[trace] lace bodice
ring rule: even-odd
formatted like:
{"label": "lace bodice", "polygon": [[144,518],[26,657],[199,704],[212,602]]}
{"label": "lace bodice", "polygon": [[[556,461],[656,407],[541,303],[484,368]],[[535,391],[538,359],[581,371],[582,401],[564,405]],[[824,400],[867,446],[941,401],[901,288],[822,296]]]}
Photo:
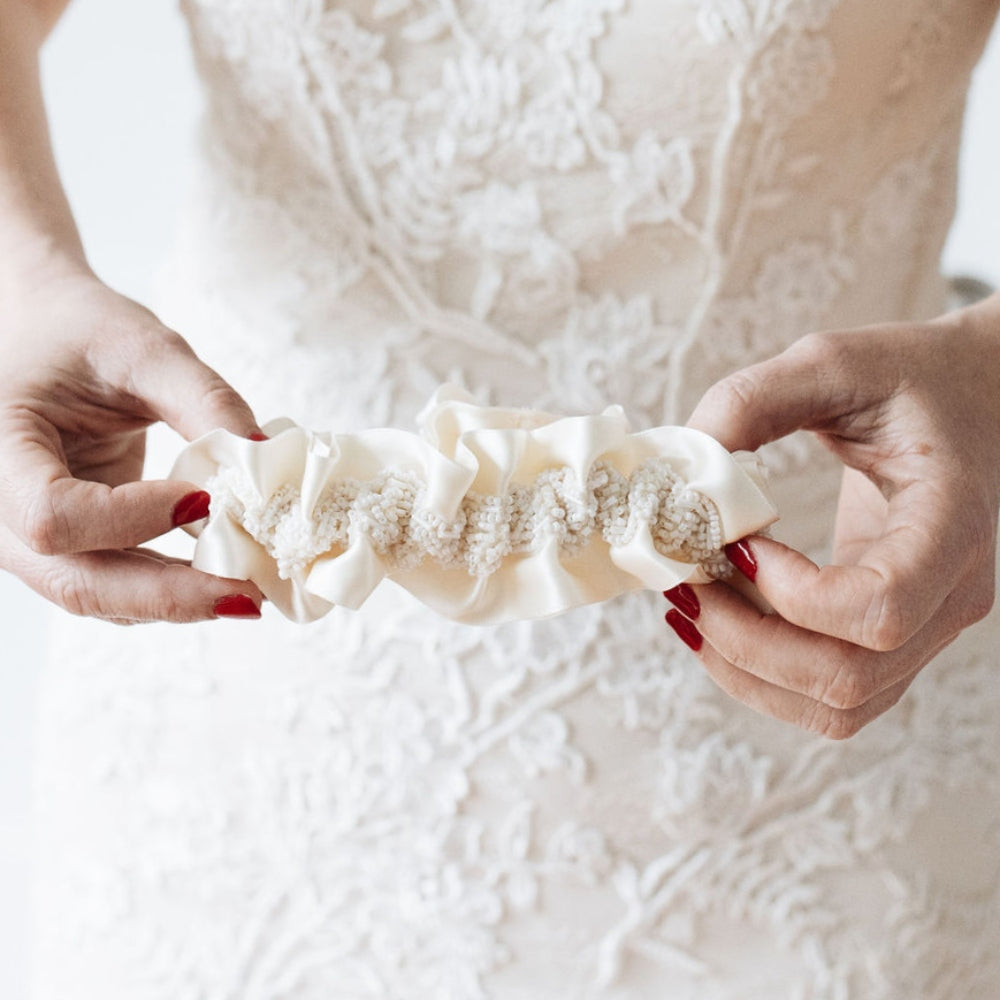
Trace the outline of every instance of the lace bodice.
{"label": "lace bodice", "polygon": [[429,0],[324,3],[314,0],[190,0],[186,4],[202,72],[211,82],[204,131],[212,165],[204,205],[217,224],[195,235],[200,287],[235,296],[250,316],[243,349],[320,351],[343,385],[322,426],[411,422],[414,408],[455,368],[474,392],[504,403],[589,413],[621,401],[645,425],[680,422],[707,382],[811,329],[934,313],[941,304],[936,262],[952,209],[954,154],[968,76],[995,11],[995,0],[890,0],[875,7],[863,0],[516,0],[500,3]]}
{"label": "lace bodice", "polygon": [[[1000,978],[994,928],[1000,925],[1000,820],[995,799],[1000,707],[989,626],[972,633],[922,676],[896,709],[847,744],[823,743],[729,702],[665,634],[656,597],[635,594],[539,623],[472,629],[442,621],[384,585],[359,613],[338,609],[307,629],[268,615],[252,627],[118,630],[92,623],[63,623],[45,699],[39,793],[44,865],[39,1000],[651,1000],[986,1000]],[[206,88],[203,170],[163,287],[162,313],[268,417],[281,413],[316,428],[407,427],[438,384],[453,380],[484,402],[579,414],[622,403],[635,428],[680,422],[709,383],[815,329],[931,315],[942,305],[938,257],[952,210],[957,139],[968,77],[996,14],[997,0],[181,0]],[[816,553],[826,544],[837,473],[796,436],[767,450],[785,538]]]}

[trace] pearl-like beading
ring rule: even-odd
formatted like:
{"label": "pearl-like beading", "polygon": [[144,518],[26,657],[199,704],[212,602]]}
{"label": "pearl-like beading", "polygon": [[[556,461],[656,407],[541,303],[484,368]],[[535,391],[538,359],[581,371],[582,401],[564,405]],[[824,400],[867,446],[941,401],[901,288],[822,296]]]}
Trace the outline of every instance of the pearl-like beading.
{"label": "pearl-like beading", "polygon": [[583,489],[569,467],[546,469],[531,484],[517,485],[503,495],[467,492],[454,518],[446,519],[425,504],[426,486],[411,472],[388,469],[369,481],[345,480],[329,485],[306,517],[298,488],[290,483],[262,498],[245,476],[233,468],[220,472],[208,484],[216,517],[224,513],[240,524],[275,560],[281,578],[289,580],[306,569],[317,557],[345,550],[363,534],[382,558],[399,567],[411,568],[428,558],[447,569],[462,568],[476,578],[494,573],[506,557],[535,552],[556,538],[562,557],[571,557],[597,532],[610,547],[626,546],[643,526],[648,526],[654,546],[663,556],[702,566],[717,576],[725,562],[721,554],[723,539],[718,509],[710,499],[687,486],[664,459],[653,459],[625,475],[603,460],[593,464]]}

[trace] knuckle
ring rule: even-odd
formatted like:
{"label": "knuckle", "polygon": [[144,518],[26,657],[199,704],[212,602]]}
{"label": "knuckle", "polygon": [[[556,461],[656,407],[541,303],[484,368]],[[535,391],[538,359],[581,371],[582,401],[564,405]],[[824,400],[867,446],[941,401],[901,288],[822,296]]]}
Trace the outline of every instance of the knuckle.
{"label": "knuckle", "polygon": [[960,624],[962,628],[968,627],[981,621],[987,617],[993,609],[995,601],[995,585],[991,578],[981,586],[974,589],[963,606],[960,618]]}
{"label": "knuckle", "polygon": [[856,736],[864,726],[864,716],[856,710],[840,710],[821,704],[816,704],[806,714],[801,724],[802,728],[828,740],[841,742]]}
{"label": "knuckle", "polygon": [[852,710],[865,705],[877,692],[873,672],[867,663],[851,660],[840,664],[833,676],[824,686],[818,698],[824,705],[837,710]]}
{"label": "knuckle", "polygon": [[864,719],[859,713],[851,711],[835,711],[829,716],[826,727],[822,734],[827,739],[840,742],[850,739],[856,736],[864,726]]}
{"label": "knuckle", "polygon": [[[989,567],[989,573],[992,580],[995,565],[997,545],[997,538],[992,521],[994,514],[990,511],[977,521],[977,523],[971,530],[972,537],[968,545],[970,565],[974,567]],[[985,523],[990,527],[984,530],[980,527]]]}
{"label": "knuckle", "polygon": [[873,596],[863,620],[861,635],[861,645],[870,650],[885,652],[897,649],[909,639],[913,632],[913,627],[911,621],[912,613],[899,593],[889,586],[884,586]]}
{"label": "knuckle", "polygon": [[135,347],[139,358],[147,362],[157,362],[177,353],[188,355],[192,354],[192,349],[185,339],[178,333],[160,323],[151,316],[151,322],[139,329]]}
{"label": "knuckle", "polygon": [[168,566],[160,574],[158,584],[151,593],[145,609],[145,621],[163,621],[175,623],[188,623],[205,619],[208,615],[202,610],[203,601],[191,593],[187,567],[178,566]]}
{"label": "knuckle", "polygon": [[136,382],[137,373],[156,369],[168,363],[177,355],[194,356],[191,347],[181,335],[159,323],[151,314],[148,320],[128,329],[121,341],[121,369],[117,377],[136,397],[141,397],[142,393]]}
{"label": "knuckle", "polygon": [[49,599],[71,614],[83,617],[93,615],[93,604],[90,591],[79,573],[64,568],[49,576],[45,590]]}
{"label": "knuckle", "polygon": [[25,512],[23,520],[23,536],[27,544],[37,555],[57,555],[67,551],[70,534],[69,527],[66,517],[59,509],[50,493],[46,492],[38,498]]}
{"label": "knuckle", "polygon": [[753,404],[761,390],[761,379],[751,370],[741,370],[730,375],[710,388],[705,397],[706,404],[713,410],[729,416],[742,413]]}
{"label": "knuckle", "polygon": [[826,332],[813,332],[802,337],[791,346],[791,352],[800,356],[800,360],[811,366],[826,371],[837,370],[846,364],[850,350],[850,342],[841,334]]}
{"label": "knuckle", "polygon": [[213,372],[208,378],[203,389],[202,397],[205,405],[208,410],[223,417],[236,411],[242,413],[246,411],[246,405],[239,393],[220,376]]}
{"label": "knuckle", "polygon": [[760,659],[760,649],[749,648],[744,643],[737,641],[726,646],[724,653],[727,662],[738,672],[737,676],[752,676],[760,671],[760,666],[755,661]]}
{"label": "knuckle", "polygon": [[156,607],[149,609],[147,620],[158,620],[176,623],[183,623],[195,620],[190,608],[187,603],[181,600],[173,591],[169,589],[160,595]]}

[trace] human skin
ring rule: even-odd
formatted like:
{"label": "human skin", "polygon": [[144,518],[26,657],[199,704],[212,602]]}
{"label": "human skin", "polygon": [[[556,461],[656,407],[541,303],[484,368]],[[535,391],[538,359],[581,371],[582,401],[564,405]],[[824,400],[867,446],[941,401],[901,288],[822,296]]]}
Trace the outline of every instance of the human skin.
{"label": "human skin", "polygon": [[262,594],[253,583],[215,578],[141,546],[145,542],[205,514],[207,498],[193,483],[141,481],[146,427],[162,419],[189,440],[218,426],[247,437],[261,432],[249,408],[236,391],[197,358],[183,339],[141,306],[107,288],[90,270],[52,158],[38,75],[38,50],[65,3],[40,0],[0,0],[0,325],[0,566],[14,573],[43,596],[74,613],[125,623],[158,620],[185,622],[224,617],[258,617]]}
{"label": "human skin", "polygon": [[723,581],[666,594],[684,613],[669,612],[668,623],[695,649],[709,674],[730,694],[754,708],[832,738],[850,737],[896,703],[924,666],[967,627],[983,618],[993,605],[1000,478],[1000,294],[975,306],[920,325],[897,324],[806,336],[779,356],[730,376],[708,390],[688,423],[714,436],[731,449],[755,449],[800,428],[812,431],[845,465],[836,521],[832,564],[820,568],[798,552],[764,536],[746,540],[730,557],[755,583],[775,612],[766,614]]}
{"label": "human skin", "polygon": [[[670,622],[697,651],[708,672],[727,692],[763,712],[832,737],[848,737],[892,706],[931,658],[992,606],[1000,463],[1000,296],[920,326],[895,325],[807,336],[779,357],[732,375],[707,393],[690,421],[732,449],[752,449],[802,427],[815,431],[847,466],[837,522],[833,565],[821,568],[770,538],[752,538],[735,556],[776,611],[766,616],[725,582],[674,591]],[[244,596],[256,611],[262,595],[251,583],[215,579],[137,546],[171,528],[193,484],[140,482],[145,427],[162,419],[189,439],[218,426],[247,437],[260,431],[240,395],[197,359],[185,342],[146,310],[108,289],[90,272],[53,163],[38,83],[37,52],[63,1],[0,0],[0,229],[0,564],[51,600],[76,613],[120,621],[191,621],[218,616],[218,600]]]}

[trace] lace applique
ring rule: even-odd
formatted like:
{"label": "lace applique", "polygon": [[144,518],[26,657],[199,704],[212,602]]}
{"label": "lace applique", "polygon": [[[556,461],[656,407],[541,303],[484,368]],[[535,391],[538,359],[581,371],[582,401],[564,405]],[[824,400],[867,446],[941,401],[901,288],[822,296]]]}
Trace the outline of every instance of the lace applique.
{"label": "lace applique", "polygon": [[[624,398],[623,393],[628,394],[630,410],[646,423],[654,425],[663,419],[662,385],[673,345],[680,332],[657,322],[652,298],[645,295],[623,301],[616,296],[606,295],[596,301],[582,295],[558,335],[541,341],[538,351],[545,364],[548,392],[542,397],[542,405],[594,411],[606,405],[608,400]],[[636,380],[635,372],[643,372],[643,378]]]}

